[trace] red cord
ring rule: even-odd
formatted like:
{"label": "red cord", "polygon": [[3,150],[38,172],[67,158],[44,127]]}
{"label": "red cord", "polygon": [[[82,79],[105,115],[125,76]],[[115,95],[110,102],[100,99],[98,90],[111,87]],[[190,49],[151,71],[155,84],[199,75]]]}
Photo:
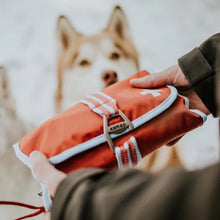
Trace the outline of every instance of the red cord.
{"label": "red cord", "polygon": [[39,210],[33,213],[19,218],[18,218],[14,220],[19,220],[26,219],[27,218],[36,216],[44,212],[43,210]]}
{"label": "red cord", "polygon": [[0,205],[12,205],[16,206],[23,207],[30,209],[38,209],[37,211],[31,214],[29,214],[25,216],[15,219],[16,220],[21,220],[26,218],[33,217],[45,212],[45,210],[44,206],[35,206],[23,203],[11,201],[0,201]]}

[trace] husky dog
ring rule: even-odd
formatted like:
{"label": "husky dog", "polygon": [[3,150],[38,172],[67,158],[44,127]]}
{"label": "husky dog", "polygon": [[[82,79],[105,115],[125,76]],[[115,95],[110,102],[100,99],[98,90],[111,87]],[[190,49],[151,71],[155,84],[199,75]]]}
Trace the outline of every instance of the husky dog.
{"label": "husky dog", "polygon": [[[33,178],[31,173],[29,169],[19,161],[16,156],[14,151],[11,145],[16,142],[23,136],[27,133],[28,127],[24,123],[18,116],[16,112],[15,102],[10,91],[8,80],[5,69],[6,68],[0,67],[0,187],[0,200],[23,202],[35,204],[40,202],[34,200],[30,197],[36,198],[36,195],[39,190],[39,187],[37,183]],[[10,206],[8,207],[0,205],[0,219],[8,220],[20,217],[28,213],[23,208],[19,208]]]}
{"label": "husky dog", "polygon": [[[107,25],[101,32],[90,36],[79,33],[71,24],[65,16],[60,16],[57,25],[57,51],[58,55],[57,70],[57,86],[55,98],[56,110],[57,113],[71,106],[84,97],[116,82],[122,80],[135,73],[139,70],[139,57],[131,36],[127,20],[124,13],[120,7],[116,6],[114,9]],[[155,151],[145,159],[145,162],[141,164],[141,168],[153,171],[159,171],[165,167],[175,163],[180,164],[178,154],[175,148],[164,149]],[[164,159],[162,155],[166,155]]]}
{"label": "husky dog", "polygon": [[138,54],[132,40],[127,21],[125,15],[119,6],[114,9],[106,28],[99,33],[89,36],[79,33],[71,24],[65,16],[60,16],[58,20],[57,29],[58,49],[57,80],[58,81],[55,100],[57,113],[71,106],[82,98],[101,89],[127,77],[132,74],[138,71],[139,67]]}

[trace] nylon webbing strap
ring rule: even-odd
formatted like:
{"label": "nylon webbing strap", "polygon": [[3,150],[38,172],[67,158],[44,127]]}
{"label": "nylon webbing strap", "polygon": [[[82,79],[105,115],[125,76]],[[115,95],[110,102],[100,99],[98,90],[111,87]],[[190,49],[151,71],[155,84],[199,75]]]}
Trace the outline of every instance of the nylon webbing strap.
{"label": "nylon webbing strap", "polygon": [[118,110],[115,99],[102,92],[98,92],[90,96],[88,96],[84,99],[80,101],[81,103],[85,104],[96,113],[102,116],[106,116],[108,118],[117,114],[118,114]]}
{"label": "nylon webbing strap", "polygon": [[118,162],[118,166],[119,168],[128,166],[131,167],[140,163],[141,161],[141,153],[140,153],[136,139],[132,136],[129,140],[124,143],[121,147],[115,147],[115,154]]}

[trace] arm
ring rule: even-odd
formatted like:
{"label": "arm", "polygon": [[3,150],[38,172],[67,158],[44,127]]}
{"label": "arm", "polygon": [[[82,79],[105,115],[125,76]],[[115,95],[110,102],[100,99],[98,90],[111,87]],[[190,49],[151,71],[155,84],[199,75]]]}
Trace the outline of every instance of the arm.
{"label": "arm", "polygon": [[100,169],[84,169],[74,172],[67,177],[59,171],[54,168],[48,161],[45,156],[38,152],[31,153],[31,159],[34,173],[45,183],[52,196],[54,196],[51,217],[52,220],[67,220],[72,219],[95,220],[112,219],[116,220],[139,219],[198,219],[220,219],[220,163],[200,171],[188,172],[178,168],[172,168],[158,174],[151,174],[135,169],[123,169],[119,171],[108,171]]}
{"label": "arm", "polygon": [[219,183],[220,177],[220,167],[217,165],[202,171],[189,173],[179,169],[171,169],[156,175],[149,174],[145,172],[133,169],[123,170],[111,172],[98,169],[84,169],[73,173],[64,180],[58,188],[53,202],[52,215],[52,220],[56,220],[60,219],[67,220],[71,219],[84,220],[101,220],[106,219],[123,220],[132,219],[132,220],[147,219],[220,219],[220,187]]}
{"label": "arm", "polygon": [[215,117],[220,115],[217,114],[217,101],[215,96],[216,86],[216,78],[220,76],[220,34],[216,34],[208,39],[198,48],[196,48],[178,60],[179,64],[171,67],[161,72],[140,79],[132,80],[131,84],[136,87],[148,88],[152,88],[162,86],[166,84],[174,85],[178,89],[179,93],[188,97],[190,101],[190,108],[196,108],[202,111],[207,114],[211,112]]}
{"label": "arm", "polygon": [[198,95],[206,106],[214,116],[217,116],[216,99],[216,84],[215,84],[217,76],[220,74],[220,34],[216,34],[208,39],[197,48],[193,49],[193,50],[178,60],[179,65],[193,89]]}

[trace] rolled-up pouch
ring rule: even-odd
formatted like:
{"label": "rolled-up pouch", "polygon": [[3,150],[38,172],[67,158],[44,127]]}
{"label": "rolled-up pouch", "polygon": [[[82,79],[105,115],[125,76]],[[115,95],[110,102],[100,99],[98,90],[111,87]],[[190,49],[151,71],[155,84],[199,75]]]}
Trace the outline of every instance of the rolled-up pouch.
{"label": "rolled-up pouch", "polygon": [[[31,132],[21,139],[14,147],[16,154],[21,161],[31,168],[29,156],[31,152],[36,150],[42,152],[56,168],[68,174],[75,170],[86,167],[99,167],[109,169],[113,169],[119,167],[132,166],[138,164],[144,156],[161,146],[183,135],[187,132],[202,125],[206,118],[205,114],[197,110],[191,110],[188,108],[189,104],[187,99],[178,95],[177,90],[171,86],[166,86],[155,89],[145,89],[135,88],[130,85],[130,79],[142,77],[150,74],[146,71],[141,71],[124,80],[112,85],[98,92],[86,97],[77,104],[65,111],[53,117]],[[45,186],[41,183],[43,194],[45,210],[49,210],[51,206],[52,202]]]}

